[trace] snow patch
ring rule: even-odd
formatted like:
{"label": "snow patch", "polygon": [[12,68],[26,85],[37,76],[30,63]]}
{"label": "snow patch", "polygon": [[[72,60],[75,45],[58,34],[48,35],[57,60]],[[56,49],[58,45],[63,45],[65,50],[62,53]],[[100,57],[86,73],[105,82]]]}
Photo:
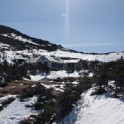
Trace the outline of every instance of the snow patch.
{"label": "snow patch", "polygon": [[26,108],[26,104],[27,105],[34,103],[36,101],[37,97],[33,97],[29,99],[24,102],[20,102],[20,100],[18,99],[15,100],[0,112],[0,124],[16,124],[20,122],[22,120],[28,117],[33,114],[36,114],[36,111],[35,111],[30,108]]}
{"label": "snow patch", "polygon": [[24,43],[30,43],[36,45],[40,46],[38,45],[40,44],[37,44],[30,39],[23,38],[22,36],[17,36],[16,34],[12,33],[10,34],[0,34],[3,36],[15,39],[16,40],[18,40]]}
{"label": "snow patch", "polygon": [[55,79],[60,78],[71,77],[75,77],[75,78],[80,76],[78,72],[76,71],[75,71],[72,73],[67,73],[67,71],[63,70],[61,71],[51,71],[48,75],[44,74],[46,75],[42,74],[40,74],[33,76],[35,75],[30,75],[32,81],[36,81],[40,80],[44,78]]}

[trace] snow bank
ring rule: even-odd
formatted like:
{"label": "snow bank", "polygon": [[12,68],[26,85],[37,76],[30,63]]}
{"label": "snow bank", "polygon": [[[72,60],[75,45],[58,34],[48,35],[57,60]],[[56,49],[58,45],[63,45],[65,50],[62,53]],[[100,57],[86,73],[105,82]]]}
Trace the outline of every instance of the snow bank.
{"label": "snow bank", "polygon": [[[81,98],[82,99],[78,101],[77,106],[64,120],[64,124],[124,124],[124,98],[122,99],[111,98],[109,94],[105,94],[100,96],[90,96],[91,91],[92,92],[91,88],[90,90],[82,94]],[[61,121],[60,124],[62,124]]]}

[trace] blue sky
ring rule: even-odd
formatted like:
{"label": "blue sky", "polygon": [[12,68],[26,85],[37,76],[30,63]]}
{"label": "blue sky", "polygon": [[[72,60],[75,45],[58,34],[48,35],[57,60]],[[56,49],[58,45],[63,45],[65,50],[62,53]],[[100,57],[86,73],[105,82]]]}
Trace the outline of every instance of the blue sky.
{"label": "blue sky", "polygon": [[80,51],[87,52],[103,52],[120,51],[124,51],[124,0],[0,0],[0,24],[10,26],[22,32],[34,37],[44,39],[56,44],[60,44],[65,47]]}

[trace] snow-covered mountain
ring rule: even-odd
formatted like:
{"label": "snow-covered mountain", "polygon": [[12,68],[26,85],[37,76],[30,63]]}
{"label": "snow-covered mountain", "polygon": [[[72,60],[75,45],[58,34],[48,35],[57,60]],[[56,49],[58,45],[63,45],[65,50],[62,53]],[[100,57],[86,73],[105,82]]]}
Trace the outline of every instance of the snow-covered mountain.
{"label": "snow-covered mountain", "polygon": [[97,60],[106,62],[110,61],[114,61],[122,57],[124,57],[124,52],[117,52],[100,54],[94,53],[83,53],[68,49],[65,48],[60,45],[57,45],[44,40],[31,37],[24,34],[16,30],[6,26],[0,25],[0,62],[1,62],[6,59],[9,63],[10,62],[14,59],[20,59],[18,58],[25,59],[26,59],[30,57],[35,57],[43,55],[55,56],[60,57],[77,58],[79,58],[83,60],[90,60],[88,61]]}

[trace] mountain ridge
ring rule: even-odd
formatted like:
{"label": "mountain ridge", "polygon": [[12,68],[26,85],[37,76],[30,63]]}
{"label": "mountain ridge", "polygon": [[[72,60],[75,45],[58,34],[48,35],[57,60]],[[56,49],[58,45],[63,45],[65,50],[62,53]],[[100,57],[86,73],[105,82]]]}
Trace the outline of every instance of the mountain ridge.
{"label": "mountain ridge", "polygon": [[[8,27],[9,26],[0,25],[0,41],[1,43],[5,43],[10,45],[16,49],[17,48],[17,50],[32,49],[36,48],[37,49],[47,49],[48,51],[52,51],[56,50],[61,47],[62,49],[62,46],[51,43],[50,42],[45,40],[39,39],[32,37],[29,36],[20,32],[21,31],[18,31],[15,29]],[[22,48],[18,47],[17,46],[16,43],[19,43],[20,46],[22,46]],[[25,39],[25,43],[19,42],[20,41],[24,41]],[[27,43],[26,41],[27,39]],[[29,42],[30,41],[32,42]]]}
{"label": "mountain ridge", "polygon": [[[11,35],[16,35],[13,37],[18,36],[23,36],[21,37],[28,40],[32,40],[32,42],[36,43],[34,49],[36,46],[36,44],[40,46],[40,47],[37,48],[40,49],[46,49],[46,51],[48,47],[48,52],[49,51],[53,51],[59,49],[65,50],[66,52],[66,49],[73,52],[76,52],[84,54],[100,54],[98,55],[113,53],[124,52],[124,51],[115,51],[102,53],[92,52],[86,52],[78,51],[66,48],[65,49],[62,45],[58,45],[50,42],[49,41],[38,38],[33,37],[23,33],[15,29],[8,26],[2,25],[0,25],[0,42],[4,43],[7,38],[14,38],[13,39],[13,40],[18,40],[19,39],[14,39],[15,38],[11,37]],[[53,46],[53,50],[51,49],[49,49],[50,46]],[[4,37],[4,41],[1,40],[1,37]],[[5,35],[6,33],[6,37],[7,37],[5,40]],[[46,47],[43,47],[43,45],[46,45]],[[25,47],[29,49],[31,48],[27,47]],[[8,37],[7,35],[8,33]],[[14,41],[16,42],[18,41]]]}
{"label": "mountain ridge", "polygon": [[69,58],[76,58],[84,60],[92,61],[96,61],[95,60],[107,62],[108,61],[114,61],[120,58],[124,58],[124,52],[118,52],[100,53],[88,53],[80,52],[66,48],[62,47],[64,46],[53,44],[55,43],[50,43],[50,42],[45,40],[34,38],[20,32],[15,29],[8,27],[9,26],[0,25],[0,61],[6,60],[10,62],[14,59],[20,59],[18,58],[25,59],[32,57],[37,57],[43,55],[56,56],[62,58],[60,57]]}

